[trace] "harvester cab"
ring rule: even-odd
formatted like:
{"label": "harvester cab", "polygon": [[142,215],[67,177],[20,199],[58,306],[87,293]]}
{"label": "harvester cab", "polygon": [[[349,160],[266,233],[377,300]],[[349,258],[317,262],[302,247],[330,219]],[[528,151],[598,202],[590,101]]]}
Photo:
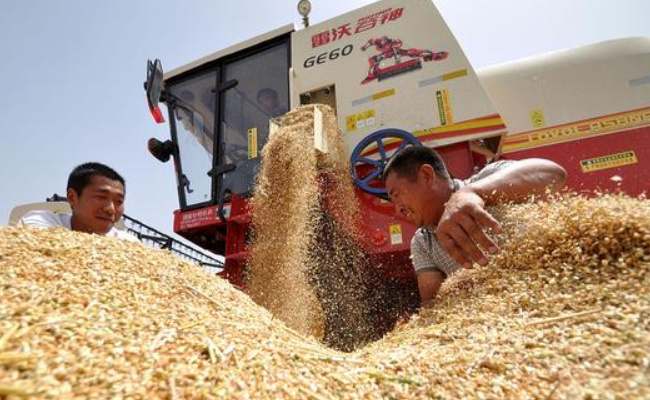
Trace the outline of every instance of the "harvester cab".
{"label": "harvester cab", "polygon": [[[391,157],[406,146],[421,145],[436,147],[446,160],[455,176],[466,177],[488,160],[498,157],[505,126],[456,40],[432,3],[408,0],[384,0],[321,23],[298,30],[289,25],[218,52],[163,74],[160,61],[149,62],[146,87],[149,107],[157,123],[164,120],[158,103],[163,102],[167,107],[171,139],[164,141],[150,139],[149,150],[160,161],[174,160],[180,209],[175,212],[174,230],[194,243],[226,257],[225,275],[236,284],[241,284],[250,219],[246,202],[253,192],[262,149],[268,141],[270,121],[292,109],[305,104],[327,104],[335,110],[344,139],[367,231],[365,249],[389,275],[413,278],[408,259],[408,241],[416,227],[395,212],[386,200],[381,178],[383,167]],[[302,1],[299,9],[306,23],[308,10]]]}

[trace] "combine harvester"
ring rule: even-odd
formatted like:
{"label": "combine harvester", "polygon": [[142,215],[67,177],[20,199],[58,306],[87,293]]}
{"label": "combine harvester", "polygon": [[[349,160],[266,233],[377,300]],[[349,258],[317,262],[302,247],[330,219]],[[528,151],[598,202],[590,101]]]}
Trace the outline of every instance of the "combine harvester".
{"label": "combine harvester", "polygon": [[223,276],[242,288],[251,217],[246,206],[254,190],[255,176],[260,164],[260,152],[269,139],[269,121],[300,105],[322,103],[335,108],[345,140],[364,224],[364,250],[383,278],[413,285],[414,275],[409,259],[409,244],[416,227],[397,213],[387,199],[380,179],[383,167],[393,154],[409,145],[434,147],[441,153],[455,178],[466,178],[492,160],[543,157],[557,162],[569,172],[568,187],[579,192],[620,190],[635,196],[650,188],[650,125],[650,38],[623,39],[567,50],[475,71],[431,1],[384,0],[309,27],[309,2],[304,0],[297,5],[306,26],[298,30],[291,24],[210,55],[163,74],[160,61],[149,62],[146,87],[150,109],[158,124],[165,121],[159,102],[166,104],[170,130],[169,140],[149,139],[149,151],[162,162],[174,159],[180,207],[174,214],[174,231],[197,245],[225,257]]}

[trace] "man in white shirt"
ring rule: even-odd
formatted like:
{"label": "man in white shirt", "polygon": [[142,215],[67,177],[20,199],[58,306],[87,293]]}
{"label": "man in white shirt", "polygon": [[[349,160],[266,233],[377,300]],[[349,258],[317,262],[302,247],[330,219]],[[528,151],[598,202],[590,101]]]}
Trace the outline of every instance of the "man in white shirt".
{"label": "man in white shirt", "polygon": [[121,219],[124,212],[125,181],[118,173],[108,166],[98,163],[93,162],[80,165],[73,170],[69,177],[67,187],[67,198],[73,214],[57,213],[47,210],[37,210],[26,213],[19,221],[19,225],[31,226],[44,228],[61,227],[73,230],[129,240],[138,241],[135,237],[114,227],[115,223]]}
{"label": "man in white shirt", "polygon": [[411,241],[412,260],[417,277],[422,306],[426,306],[435,299],[441,285],[448,275],[462,268],[470,268],[474,262],[486,266],[489,257],[483,252],[496,253],[498,248],[495,242],[485,233],[486,229],[498,233],[503,229],[486,209],[488,206],[526,201],[532,195],[544,195],[547,190],[556,191],[563,187],[566,176],[565,169],[552,161],[540,159],[529,159],[518,161],[500,161],[488,165],[481,171],[463,182],[452,178],[438,153],[428,147],[412,147],[404,150],[389,162],[383,173],[388,196],[398,211],[414,222],[420,227]]}

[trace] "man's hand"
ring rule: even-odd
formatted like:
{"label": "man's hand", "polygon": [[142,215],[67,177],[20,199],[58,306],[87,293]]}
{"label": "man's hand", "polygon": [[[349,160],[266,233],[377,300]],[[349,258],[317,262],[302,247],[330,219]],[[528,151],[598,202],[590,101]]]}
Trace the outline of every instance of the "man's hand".
{"label": "man's hand", "polygon": [[450,256],[465,268],[471,268],[473,262],[483,265],[488,264],[488,259],[481,249],[482,248],[493,254],[499,250],[496,244],[483,230],[488,229],[496,233],[502,233],[502,227],[484,208],[485,203],[481,197],[468,188],[463,188],[452,195],[447,204],[440,220],[436,231],[438,239]]}

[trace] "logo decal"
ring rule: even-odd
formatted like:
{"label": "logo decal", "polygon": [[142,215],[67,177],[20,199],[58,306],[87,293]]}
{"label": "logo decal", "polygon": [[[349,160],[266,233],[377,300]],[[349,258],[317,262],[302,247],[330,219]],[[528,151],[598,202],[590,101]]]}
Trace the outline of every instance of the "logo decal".
{"label": "logo decal", "polygon": [[[369,65],[368,76],[361,83],[366,84],[375,80],[379,81],[421,68],[422,66],[421,60],[426,62],[443,60],[448,57],[448,53],[444,51],[435,52],[415,48],[407,49],[402,48],[403,44],[401,40],[388,38],[389,37],[385,36],[370,39],[360,50],[365,51],[373,46],[378,53],[368,58]],[[388,65],[382,66],[382,63],[387,64],[392,60],[392,65]],[[401,60],[405,57],[410,58],[405,61]]]}

